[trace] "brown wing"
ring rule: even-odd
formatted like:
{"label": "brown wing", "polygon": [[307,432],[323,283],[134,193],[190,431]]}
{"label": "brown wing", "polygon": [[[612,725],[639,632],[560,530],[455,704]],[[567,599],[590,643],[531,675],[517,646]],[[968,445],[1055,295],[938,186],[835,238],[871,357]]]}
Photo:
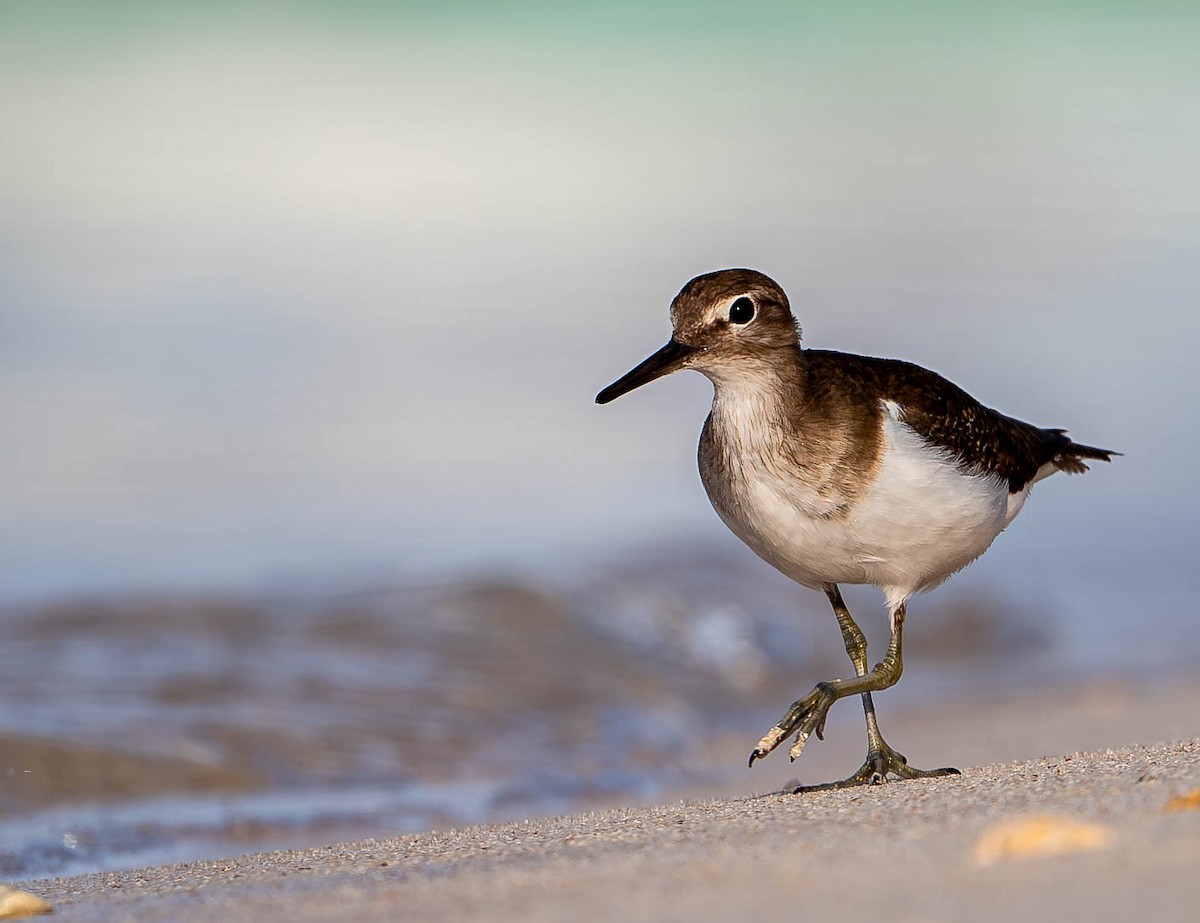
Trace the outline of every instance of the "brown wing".
{"label": "brown wing", "polygon": [[934,372],[907,362],[817,350],[804,350],[810,379],[825,382],[839,381],[858,392],[860,398],[877,396],[879,400],[893,400],[901,409],[901,419],[928,440],[950,452],[966,472],[994,475],[1008,482],[1011,493],[1023,489],[1047,462],[1061,461],[1063,470],[1082,469],[1081,457],[1101,457],[1108,461],[1106,450],[1091,450],[1096,456],[1072,450],[1089,448],[1074,445],[1063,430],[1039,428],[984,406],[960,388]]}

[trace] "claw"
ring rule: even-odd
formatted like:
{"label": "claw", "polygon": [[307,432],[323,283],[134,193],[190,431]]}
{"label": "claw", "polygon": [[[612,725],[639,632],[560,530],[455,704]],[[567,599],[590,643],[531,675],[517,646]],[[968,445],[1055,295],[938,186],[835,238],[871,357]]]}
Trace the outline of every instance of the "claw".
{"label": "claw", "polygon": [[762,759],[772,752],[787,735],[787,730],[776,726],[761,739],[752,751],[747,766],[752,767],[756,759]]}
{"label": "claw", "polygon": [[761,759],[771,752],[794,730],[797,734],[795,742],[788,753],[793,762],[801,755],[807,741],[814,732],[822,741],[829,708],[837,698],[836,688],[830,683],[819,683],[808,696],[793,703],[787,715],[760,740],[751,754],[748,765],[752,766],[756,759]]}
{"label": "claw", "polygon": [[869,752],[866,760],[855,774],[842,781],[808,786],[801,786],[793,790],[797,794],[842,789],[862,785],[877,785],[887,783],[889,775],[895,775],[898,779],[905,780],[960,774],[958,770],[949,767],[935,770],[920,770],[911,768],[902,754],[883,743],[882,749]]}

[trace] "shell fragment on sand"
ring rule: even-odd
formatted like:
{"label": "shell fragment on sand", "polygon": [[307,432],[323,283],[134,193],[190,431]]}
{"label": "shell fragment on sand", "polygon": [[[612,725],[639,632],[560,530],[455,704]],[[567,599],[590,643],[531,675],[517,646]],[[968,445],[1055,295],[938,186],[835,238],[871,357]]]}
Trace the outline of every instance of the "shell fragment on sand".
{"label": "shell fragment on sand", "polygon": [[978,866],[988,866],[1002,861],[1052,857],[1075,852],[1101,850],[1115,842],[1115,835],[1110,828],[1059,815],[1031,815],[1002,822],[986,830],[978,839],[973,850],[973,863]]}
{"label": "shell fragment on sand", "polygon": [[21,890],[5,885],[0,885],[0,920],[12,920],[35,915],[49,914],[53,912],[53,906],[43,899],[29,892]]}

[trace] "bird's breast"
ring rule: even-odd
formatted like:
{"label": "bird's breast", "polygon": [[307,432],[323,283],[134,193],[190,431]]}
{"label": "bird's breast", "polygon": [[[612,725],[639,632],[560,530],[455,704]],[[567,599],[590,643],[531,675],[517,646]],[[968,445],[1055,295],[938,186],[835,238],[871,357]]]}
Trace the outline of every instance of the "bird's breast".
{"label": "bird's breast", "polygon": [[824,583],[869,583],[907,594],[936,585],[982,553],[1011,518],[1009,492],[999,479],[965,473],[953,458],[886,412],[881,419],[878,454],[856,465],[853,456],[803,458],[804,446],[780,446],[759,434],[731,429],[730,420],[711,415],[702,436],[699,457],[701,477],[714,509],[729,528],[762,558],[803,585],[817,587]]}

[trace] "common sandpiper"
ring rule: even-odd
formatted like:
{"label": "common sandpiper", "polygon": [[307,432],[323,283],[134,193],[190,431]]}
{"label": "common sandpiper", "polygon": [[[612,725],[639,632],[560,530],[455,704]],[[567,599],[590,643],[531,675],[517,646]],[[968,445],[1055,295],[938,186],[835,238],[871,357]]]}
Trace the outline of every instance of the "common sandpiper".
{"label": "common sandpiper", "polygon": [[[783,289],[769,277],[751,269],[727,269],[693,278],[671,304],[673,335],[666,345],[595,396],[601,405],[678,369],[696,369],[714,383],[713,405],[701,433],[698,457],[700,475],[711,504],[729,529],[766,561],[803,586],[824,591],[832,606],[857,677],[821,682],[796,702],[751,750],[750,766],[794,733],[791,759],[799,757],[812,733],[821,738],[830,706],[841,697],[862,695],[869,751],[862,767],[848,779],[813,788],[831,788],[958,773],[957,769],[916,770],[881,737],[871,695],[895,685],[902,673],[902,635],[908,602],[917,593],[933,589],[980,556],[1023,508],[1033,484],[1057,472],[1086,472],[1085,460],[1109,461],[1116,452],[1074,443],[1063,430],[1039,428],[990,409],[938,374],[908,362],[801,347],[799,328]],[[892,632],[885,658],[868,670],[866,639],[844,603],[838,584],[873,584],[884,593]]]}

